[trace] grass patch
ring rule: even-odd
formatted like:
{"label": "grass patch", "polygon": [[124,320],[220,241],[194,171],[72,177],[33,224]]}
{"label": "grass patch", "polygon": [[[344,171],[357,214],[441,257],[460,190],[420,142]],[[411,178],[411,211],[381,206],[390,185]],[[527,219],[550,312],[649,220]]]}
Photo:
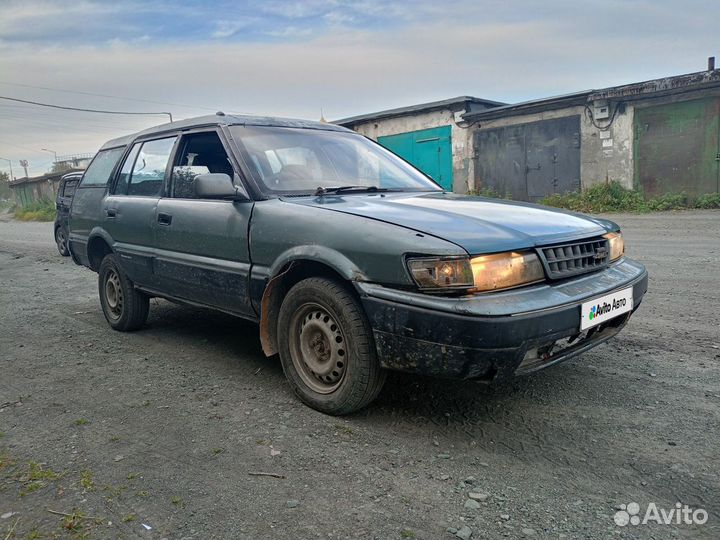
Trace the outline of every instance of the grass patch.
{"label": "grass patch", "polygon": [[21,221],[54,221],[56,214],[56,208],[54,202],[46,199],[39,199],[41,200],[34,201],[24,207],[17,207],[14,213],[15,218]]}
{"label": "grass patch", "polygon": [[416,538],[416,535],[412,530],[408,529],[401,529],[400,534],[401,538]]}
{"label": "grass patch", "polygon": [[181,497],[177,496],[173,496],[171,499],[171,503],[174,505],[181,505],[183,504],[183,500]]}
{"label": "grass patch", "polygon": [[708,194],[700,195],[695,201],[695,208],[704,209],[716,209],[720,208],[720,193],[714,193],[712,194]]}
{"label": "grass patch", "polygon": [[95,486],[92,472],[88,470],[83,470],[80,475],[80,485],[87,491],[93,491],[95,488]]}
{"label": "grass patch", "polygon": [[[693,199],[682,193],[671,193],[647,199],[643,195],[640,191],[624,188],[620,183],[614,181],[606,183],[596,184],[583,191],[548,195],[538,202],[543,205],[584,213],[629,212],[643,212],[664,211],[695,208],[700,209],[715,209],[720,208],[720,193],[703,194]],[[478,190],[470,190],[467,194],[485,197],[511,199],[508,194],[501,194],[491,187],[484,187]]]}
{"label": "grass patch", "polygon": [[647,199],[644,198],[641,192],[625,188],[617,182],[609,182],[595,185],[581,192],[575,192],[551,195],[541,199],[539,204],[586,213],[623,212],[645,212],[697,208],[720,208],[720,194],[709,194],[701,195],[693,200],[683,193],[671,193]]}
{"label": "grass patch", "polygon": [[339,423],[335,423],[334,426],[335,430],[339,432],[347,435],[351,435],[354,433],[352,428],[349,426],[344,425]]}
{"label": "grass patch", "polygon": [[74,422],[75,425],[80,426],[88,424],[89,422],[88,420],[83,418],[78,418],[80,419],[76,419]]}

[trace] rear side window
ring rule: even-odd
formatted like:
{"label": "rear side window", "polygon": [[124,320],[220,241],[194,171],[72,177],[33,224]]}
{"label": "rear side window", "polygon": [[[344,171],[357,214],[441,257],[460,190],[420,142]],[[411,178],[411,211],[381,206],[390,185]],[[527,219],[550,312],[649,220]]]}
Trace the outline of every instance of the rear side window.
{"label": "rear side window", "polygon": [[134,164],[128,186],[127,194],[138,196],[160,196],[170,155],[177,137],[173,137],[145,142],[140,149]]}
{"label": "rear side window", "polygon": [[112,171],[122,155],[124,148],[116,148],[98,152],[82,178],[81,186],[106,186],[110,178]]}
{"label": "rear side window", "polygon": [[65,182],[62,197],[73,197],[75,190],[78,180],[74,179],[70,179]]}

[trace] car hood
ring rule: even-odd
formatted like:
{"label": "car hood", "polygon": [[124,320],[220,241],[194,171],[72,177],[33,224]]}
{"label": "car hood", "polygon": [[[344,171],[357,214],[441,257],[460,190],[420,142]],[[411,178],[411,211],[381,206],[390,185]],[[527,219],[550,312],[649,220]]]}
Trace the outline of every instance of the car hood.
{"label": "car hood", "polygon": [[577,214],[526,203],[444,193],[375,193],[365,194],[325,195],[320,197],[284,198],[285,202],[297,204],[374,219],[408,228],[455,243],[471,254],[487,253],[521,249],[599,235],[617,227],[611,222],[597,220]]}

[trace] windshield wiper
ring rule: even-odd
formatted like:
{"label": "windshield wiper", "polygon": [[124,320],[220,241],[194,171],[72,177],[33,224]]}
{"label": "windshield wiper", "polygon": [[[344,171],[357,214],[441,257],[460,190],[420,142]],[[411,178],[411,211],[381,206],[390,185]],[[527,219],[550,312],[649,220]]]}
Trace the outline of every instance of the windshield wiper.
{"label": "windshield wiper", "polygon": [[350,191],[371,192],[373,193],[378,192],[384,192],[389,191],[389,188],[382,188],[375,186],[347,185],[346,186],[328,187],[319,186],[315,192],[315,196],[321,196],[330,193],[337,194]]}

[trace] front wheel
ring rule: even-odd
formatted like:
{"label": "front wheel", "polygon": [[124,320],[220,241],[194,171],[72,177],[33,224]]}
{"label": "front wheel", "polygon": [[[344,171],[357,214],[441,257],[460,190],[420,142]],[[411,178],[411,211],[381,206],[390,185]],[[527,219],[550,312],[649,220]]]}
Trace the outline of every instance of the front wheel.
{"label": "front wheel", "polygon": [[149,310],[149,297],[135,289],[132,282],[125,274],[118,263],[115,254],[107,254],[101,262],[98,274],[98,285],[100,301],[105,318],[112,328],[119,331],[130,331],[138,329],[146,322]]}
{"label": "front wheel", "polygon": [[371,328],[359,302],[343,283],[325,278],[308,278],[294,285],[284,299],[279,313],[278,324],[279,353],[284,372],[296,395],[306,404],[322,412],[334,415],[348,414],[364,407],[378,395],[387,376],[377,360]]}
{"label": "front wheel", "polygon": [[68,244],[68,237],[66,229],[62,226],[58,226],[55,230],[55,239],[58,250],[61,256],[69,256],[70,254]]}

